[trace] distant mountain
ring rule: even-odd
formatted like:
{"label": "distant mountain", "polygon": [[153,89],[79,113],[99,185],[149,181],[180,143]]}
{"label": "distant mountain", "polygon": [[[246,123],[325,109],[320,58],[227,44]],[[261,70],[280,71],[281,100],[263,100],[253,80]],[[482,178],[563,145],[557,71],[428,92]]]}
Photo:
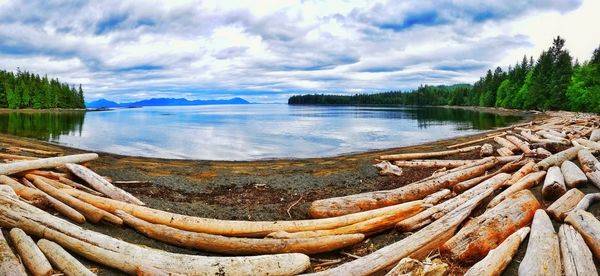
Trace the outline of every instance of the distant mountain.
{"label": "distant mountain", "polygon": [[104,99],[86,103],[86,108],[102,108],[125,107],[132,107],[155,106],[182,106],[205,105],[235,104],[251,104],[244,99],[237,97],[229,99],[225,100],[188,100],[184,98],[155,98],[149,99],[133,102],[122,103],[118,103]]}

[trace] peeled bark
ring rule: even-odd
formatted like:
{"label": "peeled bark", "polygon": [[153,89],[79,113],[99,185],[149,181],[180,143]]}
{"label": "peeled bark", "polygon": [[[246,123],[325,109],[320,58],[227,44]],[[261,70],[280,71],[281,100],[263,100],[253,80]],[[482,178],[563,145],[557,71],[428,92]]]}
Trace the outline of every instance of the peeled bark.
{"label": "peeled bark", "polygon": [[564,266],[564,271],[566,276],[597,276],[598,274],[593,260],[593,256],[582,237],[573,227],[567,224],[560,225],[560,228],[558,234],[560,242],[560,246],[563,266]]}
{"label": "peeled bark", "polygon": [[505,147],[501,147],[496,150],[500,156],[509,156],[513,155],[513,151],[512,151],[509,149]]}
{"label": "peeled bark", "polygon": [[487,207],[492,208],[510,196],[522,190],[525,190],[535,186],[540,183],[546,174],[545,170],[540,172],[531,173],[526,176],[522,178],[516,183],[510,186],[505,190],[492,199],[489,203]]}
{"label": "peeled bark", "polygon": [[464,263],[473,263],[478,261],[487,255],[489,251],[495,248],[509,236],[517,230],[528,225],[533,218],[534,214],[541,206],[533,194],[528,190],[524,190],[510,196],[493,208],[488,210],[484,213],[476,218],[470,221],[439,249],[441,252],[447,254],[451,259]]}
{"label": "peeled bark", "polygon": [[24,267],[19,260],[12,251],[3,235],[3,234],[0,228],[0,275],[11,276],[27,276],[27,274]]}
{"label": "peeled bark", "polygon": [[113,185],[101,176],[97,174],[91,170],[83,166],[69,163],[65,165],[71,172],[85,181],[91,186],[98,191],[104,194],[113,199],[140,205],[144,205],[144,203],[129,193]]}
{"label": "peeled bark", "polygon": [[395,161],[394,164],[401,167],[420,167],[424,168],[439,167],[454,168],[466,165],[473,163],[473,160],[413,160],[409,161],[401,160],[399,161]]}
{"label": "peeled bark", "polygon": [[524,153],[530,153],[531,151],[529,143],[526,142],[516,137],[511,135],[507,135],[506,138],[506,140],[510,141],[512,143],[520,150]]}
{"label": "peeled bark", "polygon": [[591,133],[589,140],[592,141],[596,142],[600,141],[600,129],[594,129]]}
{"label": "peeled bark", "polygon": [[580,164],[582,168],[585,173],[589,173],[594,171],[599,170],[600,162],[590,151],[586,149],[582,149],[578,154],[578,159]]}
{"label": "peeled bark", "polygon": [[484,196],[477,196],[446,215],[420,230],[405,238],[397,242],[382,248],[370,254],[334,268],[310,275],[350,275],[354,276],[367,275],[372,275],[376,273],[390,268],[395,265],[402,259],[406,257],[410,257],[416,259],[422,259],[432,251],[436,249],[453,235],[456,229],[483,200]]}
{"label": "peeled bark", "polygon": [[562,196],[551,204],[546,210],[550,217],[559,222],[562,222],[569,212],[573,210],[581,200],[584,196],[584,193],[577,189],[578,188],[573,188],[568,191]]}
{"label": "peeled bark", "polygon": [[310,216],[316,218],[338,216],[368,210],[375,209],[404,202],[421,199],[432,193],[451,186],[465,180],[482,175],[485,171],[494,166],[495,162],[490,162],[486,164],[461,170],[422,182],[416,182],[396,189],[363,193],[314,201],[311,205],[309,211]]}
{"label": "peeled bark", "polygon": [[95,196],[73,189],[65,189],[64,192],[70,194],[103,210],[113,213],[117,210],[122,210],[134,216],[149,222],[166,225],[183,230],[212,234],[230,236],[257,237],[262,237],[274,232],[280,231],[293,232],[332,229],[341,227],[353,224],[373,218],[387,215],[411,209],[416,205],[425,206],[424,202],[420,200],[368,211],[337,217],[318,219],[287,221],[248,221],[222,220],[206,218],[187,216],[127,203],[106,198]]}
{"label": "peeled bark", "polygon": [[53,271],[50,263],[36,244],[24,231],[18,228],[13,228],[10,232],[10,236],[13,243],[21,259],[25,266],[28,270],[33,276],[45,276],[52,275]]}
{"label": "peeled bark", "polygon": [[32,204],[38,207],[42,208],[46,208],[50,203],[45,194],[35,189],[25,186],[13,179],[9,177],[4,175],[0,175],[0,183],[10,186],[15,192],[18,196],[28,201]]}
{"label": "peeled bark", "polygon": [[503,182],[509,178],[509,174],[500,174],[490,179],[489,179],[459,195],[440,204],[432,207],[414,216],[399,222],[396,224],[396,228],[401,231],[406,232],[413,231],[426,225],[457,208],[474,197],[484,194],[491,194],[500,187],[501,187]]}
{"label": "peeled bark", "polygon": [[0,175],[9,175],[29,170],[32,170],[44,168],[53,168],[64,165],[67,163],[80,163],[90,161],[98,158],[98,155],[94,153],[88,153],[86,154],[81,154],[47,158],[33,160],[29,160],[17,162],[6,164],[0,164]]}
{"label": "peeled bark", "polygon": [[555,154],[551,156],[544,159],[536,164],[536,170],[546,170],[552,166],[557,166],[561,165],[564,161],[573,159],[578,156],[578,152],[584,147],[575,146]]}
{"label": "peeled bark", "polygon": [[483,157],[489,156],[493,155],[494,149],[492,145],[485,143],[487,144],[483,144],[480,150],[480,156]]}
{"label": "peeled bark", "polygon": [[135,245],[100,233],[84,229],[47,213],[23,202],[11,199],[0,192],[0,226],[10,228],[17,227],[32,235],[53,241],[72,252],[90,260],[134,275],[140,266],[151,266],[165,271],[192,275],[294,275],[302,272],[310,266],[309,258],[305,255],[296,253],[245,257],[217,257],[177,254]]}
{"label": "peeled bark", "polygon": [[102,219],[118,225],[122,225],[122,220],[114,215],[98,208],[92,205],[82,201],[68,194],[67,194],[45,182],[43,178],[38,176],[32,175],[27,175],[27,178],[32,179],[35,186],[44,192],[55,198],[68,205],[82,214],[89,220],[94,223],[98,223]]}
{"label": "peeled bark", "polygon": [[514,144],[512,143],[508,140],[502,137],[496,137],[495,136],[494,141],[500,145],[504,148],[508,149],[511,153],[512,156],[512,152],[514,152],[518,151],[518,147]]}
{"label": "peeled bark", "polygon": [[569,224],[579,232],[592,252],[596,258],[600,258],[600,221],[597,220],[593,214],[581,209],[575,209],[569,213],[565,219],[565,222]]}
{"label": "peeled bark", "polygon": [[423,159],[446,156],[460,153],[464,153],[477,150],[482,146],[470,146],[472,147],[460,148],[462,149],[451,150],[436,152],[414,153],[399,154],[385,155],[380,156],[379,159],[382,160],[395,161],[400,160]]}
{"label": "peeled bark", "polygon": [[532,222],[531,231],[526,253],[519,266],[518,274],[523,276],[554,275],[562,275],[562,270],[558,237],[555,232],[549,217],[544,211],[540,209],[536,212]]}
{"label": "peeled bark", "polygon": [[491,250],[486,257],[471,267],[463,276],[479,276],[483,275],[490,276],[500,276],[504,270],[511,261],[513,257],[517,252],[522,241],[526,238],[530,231],[530,227],[523,227],[511,235],[496,248]]}
{"label": "peeled bark", "polygon": [[53,264],[56,267],[66,275],[69,276],[84,276],[89,275],[94,276],[95,274],[88,269],[59,245],[51,241],[43,239],[40,239],[37,243],[39,247]]}
{"label": "peeled bark", "polygon": [[554,199],[558,198],[563,195],[566,191],[566,187],[565,183],[564,178],[559,167],[553,166],[548,169],[544,182],[541,192],[543,197],[547,199]]}
{"label": "peeled bark", "polygon": [[561,166],[561,172],[564,178],[565,183],[568,188],[574,188],[587,183],[587,178],[583,171],[574,163],[570,161],[565,161]]}

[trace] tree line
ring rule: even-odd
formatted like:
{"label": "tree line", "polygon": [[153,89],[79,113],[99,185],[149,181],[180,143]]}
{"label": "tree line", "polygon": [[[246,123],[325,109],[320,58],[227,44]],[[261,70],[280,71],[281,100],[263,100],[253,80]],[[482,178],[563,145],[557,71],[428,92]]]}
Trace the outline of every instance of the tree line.
{"label": "tree line", "polygon": [[564,46],[565,40],[558,36],[549,48],[541,53],[537,60],[531,57],[524,56],[522,60],[508,67],[507,72],[498,66],[494,71],[488,70],[486,74],[473,84],[461,84],[446,86],[423,85],[410,92],[394,91],[371,94],[358,94],[350,96],[316,94],[292,96],[288,99],[288,104],[346,104],[350,105],[373,104],[426,105],[444,105],[498,107],[517,109],[556,110],[567,110],[600,113],[600,46],[595,50],[590,60],[581,63],[573,58]]}
{"label": "tree line", "polygon": [[66,83],[62,83],[57,79],[50,79],[46,76],[42,76],[25,71],[18,70],[16,74],[9,71],[0,70],[0,108],[9,108],[13,109],[28,108],[40,109],[57,108],[85,108],[84,95],[81,85],[77,88]]}

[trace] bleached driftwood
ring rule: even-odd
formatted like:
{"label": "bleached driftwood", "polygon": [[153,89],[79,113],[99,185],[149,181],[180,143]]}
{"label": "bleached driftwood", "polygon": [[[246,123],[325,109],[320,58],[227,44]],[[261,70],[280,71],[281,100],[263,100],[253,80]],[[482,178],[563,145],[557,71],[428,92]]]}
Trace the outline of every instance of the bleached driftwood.
{"label": "bleached driftwood", "polygon": [[[458,183],[452,187],[452,190],[457,193],[460,193],[466,190],[471,188],[480,183],[501,173],[511,173],[517,170],[521,171],[525,167],[529,166],[532,167],[535,163],[529,160],[531,159],[521,159],[514,161],[510,162],[504,165],[499,169],[493,173],[484,175],[467,180]],[[504,182],[504,185],[511,185],[507,184],[508,180]]]}
{"label": "bleached driftwood", "polygon": [[512,151],[509,149],[505,147],[501,147],[496,150],[500,156],[509,156],[513,155],[513,151]]}
{"label": "bleached driftwood", "polygon": [[600,189],[600,171],[595,171],[593,172],[587,173],[586,175],[590,182],[599,189]]}
{"label": "bleached driftwood", "polygon": [[537,172],[531,173],[517,181],[517,183],[513,184],[499,194],[491,200],[488,204],[487,208],[492,208],[507,198],[511,195],[516,193],[522,190],[528,189],[540,183],[540,182],[547,173],[544,171]]}
{"label": "bleached driftwood", "polygon": [[571,225],[564,224],[560,226],[558,234],[562,259],[565,275],[572,276],[570,275],[579,276],[597,276],[598,274],[594,263],[592,254],[582,237]]}
{"label": "bleached driftwood", "polygon": [[552,166],[557,166],[561,165],[564,161],[574,159],[578,153],[584,147],[575,146],[550,156],[542,160],[536,164],[536,170],[546,170]]}
{"label": "bleached driftwood", "polygon": [[503,132],[501,133],[495,133],[491,135],[489,135],[485,137],[473,140],[469,140],[469,141],[457,144],[451,145],[446,148],[451,149],[452,149],[461,147],[474,144],[485,141],[491,139],[492,139],[497,136],[502,136],[506,134]]}
{"label": "bleached driftwood", "polygon": [[415,275],[413,276],[422,275],[432,275],[430,276],[439,275],[446,275],[448,270],[450,269],[449,265],[443,262],[440,258],[436,258],[432,260],[430,258],[426,258],[423,262],[413,259],[409,257],[405,257],[393,269],[388,272],[385,276],[402,276]]}
{"label": "bleached driftwood", "polygon": [[494,150],[493,145],[485,143],[487,144],[483,144],[480,150],[480,155],[481,157],[485,157],[493,155]]}
{"label": "bleached driftwood", "polygon": [[60,166],[62,166],[67,163],[78,163],[87,162],[98,158],[98,155],[94,153],[88,153],[86,154],[82,154],[72,155],[57,157],[45,158],[33,160],[29,160],[5,164],[0,164],[0,175],[9,175],[25,171],[38,169],[45,168],[54,168]]}
{"label": "bleached driftwood", "polygon": [[568,212],[574,209],[584,196],[584,193],[577,189],[578,188],[573,188],[568,191],[558,199],[551,204],[546,210],[550,217],[559,222],[562,222],[566,216]]}
{"label": "bleached driftwood", "polygon": [[496,137],[495,136],[494,141],[500,145],[504,148],[508,149],[511,153],[512,156],[512,152],[514,152],[518,151],[518,147],[514,144],[508,140],[502,137]]}
{"label": "bleached driftwood", "polygon": [[518,273],[523,276],[554,275],[562,275],[562,270],[558,237],[546,212],[540,209],[541,210],[536,211],[531,227],[531,231],[526,253],[519,266]]}
{"label": "bleached driftwood", "polygon": [[560,168],[556,166],[553,166],[548,169],[544,182],[541,192],[543,197],[547,199],[554,199],[558,198],[566,192],[566,187],[563,175]]}
{"label": "bleached driftwood", "polygon": [[585,210],[576,208],[568,214],[564,222],[569,224],[579,232],[592,252],[596,258],[600,258],[600,221],[597,220],[593,214]]}
{"label": "bleached driftwood", "polygon": [[43,239],[40,239],[37,244],[41,250],[55,267],[56,267],[66,275],[69,276],[94,276],[97,275],[93,273],[82,264],[59,245],[51,241]]}
{"label": "bleached driftwood", "polygon": [[401,167],[424,167],[422,168],[439,167],[454,168],[462,166],[467,165],[474,162],[471,160],[436,160],[430,159],[432,160],[403,160],[395,161],[394,164]]}
{"label": "bleached driftwood", "polygon": [[91,186],[98,191],[104,194],[113,199],[140,205],[144,205],[144,203],[129,193],[113,185],[104,178],[91,170],[83,166],[76,164],[68,163],[64,165],[71,171],[71,172],[85,181]]}
{"label": "bleached driftwood", "polygon": [[479,276],[483,275],[490,276],[500,276],[504,270],[511,261],[513,257],[517,252],[522,241],[526,238],[530,231],[530,227],[524,227],[512,234],[497,247],[488,252],[485,258],[473,265],[463,276]]}
{"label": "bleached driftwood", "polygon": [[0,159],[13,160],[34,160],[39,159],[35,157],[16,155],[10,154],[0,153]]}
{"label": "bleached driftwood", "polygon": [[464,263],[473,263],[478,261],[485,257],[489,251],[495,248],[505,240],[509,236],[517,230],[528,225],[533,218],[534,214],[541,206],[533,194],[528,190],[523,190],[508,197],[500,203],[491,209],[489,209],[481,215],[471,220],[440,248],[441,253],[448,255],[451,259]]}
{"label": "bleached driftwood", "polygon": [[401,176],[403,172],[403,170],[396,165],[392,164],[388,161],[383,161],[375,165],[374,166],[379,169],[379,174],[384,176],[389,175]]}
{"label": "bleached driftwood", "polygon": [[53,271],[50,263],[36,244],[24,231],[18,228],[13,228],[10,232],[10,237],[16,250],[21,258],[23,263],[30,273],[34,276],[47,276],[52,275]]}
{"label": "bleached driftwood", "polygon": [[4,184],[10,186],[15,192],[18,196],[28,201],[34,205],[38,207],[43,208],[47,207],[50,203],[45,194],[35,189],[25,186],[13,179],[9,177],[4,175],[0,175],[0,184]]}
{"label": "bleached driftwood", "polygon": [[510,141],[512,143],[520,150],[524,153],[530,153],[531,151],[529,143],[526,142],[516,137],[511,135],[507,135],[506,138],[506,140]]}
{"label": "bleached driftwood", "polygon": [[586,139],[581,139],[582,138],[573,140],[582,146],[591,150],[592,151],[596,151],[594,152],[600,151],[600,143],[598,142],[591,141]]}
{"label": "bleached driftwood", "polygon": [[591,205],[596,202],[600,201],[600,193],[590,193],[592,194],[587,194],[579,201],[575,207],[575,209],[587,210],[589,207]]}
{"label": "bleached driftwood", "polygon": [[574,188],[587,183],[587,178],[583,171],[573,162],[567,160],[562,163],[561,168],[561,172],[564,178],[567,188]]}
{"label": "bleached driftwood", "polygon": [[395,161],[400,160],[423,159],[446,156],[454,154],[470,152],[471,151],[477,150],[482,146],[471,146],[469,147],[452,150],[443,151],[437,152],[411,153],[401,154],[383,155],[378,158],[381,160]]}
{"label": "bleached driftwood", "polygon": [[578,152],[578,159],[580,164],[582,168],[585,173],[594,172],[592,171],[600,170],[600,162],[588,149],[584,149]]}
{"label": "bleached driftwood", "polygon": [[535,149],[534,148],[531,152],[536,155],[534,156],[537,158],[546,158],[552,155],[552,153],[544,148],[543,147],[539,147]]}
{"label": "bleached driftwood", "polygon": [[596,142],[600,141],[600,129],[594,129],[591,133],[589,140],[591,141],[595,141]]}
{"label": "bleached driftwood", "polygon": [[535,162],[534,161],[530,161],[521,167],[513,174],[511,176],[505,183],[506,186],[511,186],[516,183],[524,177],[533,172],[535,166]]}
{"label": "bleached driftwood", "polygon": [[[27,274],[24,267],[15,254],[13,253],[0,229],[0,275],[13,276],[27,276]],[[5,192],[2,194],[6,196]]]}

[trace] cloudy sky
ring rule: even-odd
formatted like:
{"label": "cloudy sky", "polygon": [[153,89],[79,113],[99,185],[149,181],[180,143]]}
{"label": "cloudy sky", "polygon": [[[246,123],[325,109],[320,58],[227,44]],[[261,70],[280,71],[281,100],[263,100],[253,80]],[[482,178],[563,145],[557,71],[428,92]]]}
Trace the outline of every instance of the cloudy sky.
{"label": "cloudy sky", "polygon": [[511,65],[525,54],[538,56],[557,34],[565,37],[567,47],[576,58],[587,60],[600,42],[600,0],[540,0],[518,1],[489,0],[351,1],[347,0],[297,1],[274,0],[158,1],[22,1],[0,0],[0,68],[8,70],[24,69],[84,86],[87,101],[102,98],[124,101],[153,97],[185,97],[189,99],[212,99],[239,96],[258,102],[284,102],[290,94],[311,92],[344,93],[413,89],[421,84],[446,84],[475,81],[490,67]]}

